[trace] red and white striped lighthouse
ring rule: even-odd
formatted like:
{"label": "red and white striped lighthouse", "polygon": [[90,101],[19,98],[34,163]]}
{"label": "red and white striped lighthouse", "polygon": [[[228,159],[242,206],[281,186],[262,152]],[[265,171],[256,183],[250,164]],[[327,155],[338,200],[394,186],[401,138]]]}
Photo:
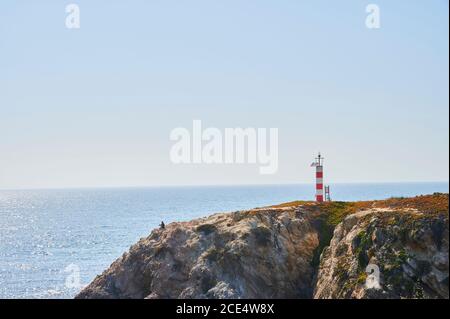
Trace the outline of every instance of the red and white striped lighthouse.
{"label": "red and white striped lighthouse", "polygon": [[313,162],[311,166],[315,166],[316,168],[316,201],[319,202],[323,202],[324,200],[324,196],[323,175],[323,158],[319,152],[318,157],[315,158],[315,162]]}

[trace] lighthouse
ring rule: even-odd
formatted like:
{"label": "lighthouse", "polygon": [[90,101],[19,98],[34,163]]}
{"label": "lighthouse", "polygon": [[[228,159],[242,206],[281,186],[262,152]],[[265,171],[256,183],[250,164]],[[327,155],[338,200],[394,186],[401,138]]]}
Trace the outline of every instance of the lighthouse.
{"label": "lighthouse", "polygon": [[323,159],[324,159],[319,152],[318,156],[316,157],[314,162],[310,165],[316,168],[316,201],[319,202],[323,202],[324,200],[324,196],[323,175]]}

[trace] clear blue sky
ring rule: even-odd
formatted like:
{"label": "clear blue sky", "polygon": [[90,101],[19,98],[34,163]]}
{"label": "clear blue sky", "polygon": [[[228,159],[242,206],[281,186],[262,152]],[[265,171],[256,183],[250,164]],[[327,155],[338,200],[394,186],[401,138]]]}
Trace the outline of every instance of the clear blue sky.
{"label": "clear blue sky", "polygon": [[[325,182],[444,181],[449,179],[448,0],[413,1],[409,0],[383,1],[215,0],[75,1],[81,8],[81,30],[65,29],[65,5],[71,1],[49,0],[34,1],[2,0],[0,4],[0,188],[225,184],[313,182],[313,172],[309,165],[318,150],[325,154]],[[206,127],[278,127],[280,144],[279,171],[275,175],[261,176],[253,165],[228,166],[215,165],[177,166],[169,161],[169,131],[178,126],[191,127],[193,119],[201,119]],[[379,4],[381,11],[381,29],[371,31],[365,27],[365,6],[370,3]]]}

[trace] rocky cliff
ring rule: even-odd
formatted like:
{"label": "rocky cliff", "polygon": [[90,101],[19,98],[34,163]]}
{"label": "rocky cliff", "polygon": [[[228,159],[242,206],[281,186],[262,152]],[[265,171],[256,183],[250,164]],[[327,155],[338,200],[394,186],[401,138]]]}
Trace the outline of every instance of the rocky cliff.
{"label": "rocky cliff", "polygon": [[270,207],[230,213],[216,214],[209,217],[182,223],[171,223],[164,229],[156,229],[146,238],[142,239],[78,294],[77,298],[449,298],[448,263],[449,220],[448,215],[448,194],[437,194],[412,198],[362,202],[329,202],[320,204],[311,202],[296,202]]}

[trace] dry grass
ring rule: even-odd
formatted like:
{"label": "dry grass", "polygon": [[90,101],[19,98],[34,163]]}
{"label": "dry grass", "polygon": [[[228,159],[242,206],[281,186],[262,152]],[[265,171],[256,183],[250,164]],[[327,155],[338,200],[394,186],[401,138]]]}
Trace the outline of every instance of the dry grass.
{"label": "dry grass", "polygon": [[281,208],[294,207],[308,205],[315,205],[318,203],[311,201],[292,201],[294,202],[290,202],[274,205],[269,207],[272,208]]}
{"label": "dry grass", "polygon": [[344,219],[348,215],[364,210],[372,208],[387,208],[395,210],[404,211],[410,209],[415,209],[424,214],[440,214],[444,213],[448,214],[448,210],[449,194],[436,193],[431,195],[424,195],[408,198],[392,198],[384,200],[349,202],[343,202],[335,201],[319,203],[311,201],[295,201],[272,206],[270,208],[276,208],[295,207],[302,206],[305,210],[316,211],[320,211],[324,213],[328,216],[328,223],[331,225],[336,225]]}

